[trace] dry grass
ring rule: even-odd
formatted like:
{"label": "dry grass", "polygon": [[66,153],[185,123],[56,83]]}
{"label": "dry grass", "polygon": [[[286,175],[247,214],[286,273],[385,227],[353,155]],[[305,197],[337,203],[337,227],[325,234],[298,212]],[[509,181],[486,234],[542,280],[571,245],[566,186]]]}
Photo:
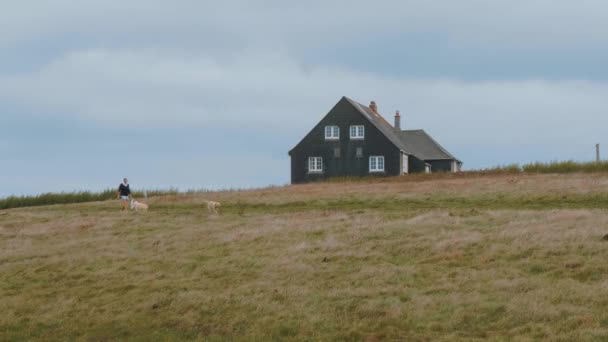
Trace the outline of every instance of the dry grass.
{"label": "dry grass", "polygon": [[[273,340],[538,340],[608,340],[608,242],[601,238],[608,233],[608,213],[593,203],[608,189],[608,176],[596,175],[521,176],[503,175],[411,181],[400,179],[345,183],[327,183],[252,191],[153,198],[150,213],[119,213],[117,201],[2,211],[0,224],[0,340]],[[201,203],[210,196],[227,204],[223,217],[208,216]],[[543,206],[531,210],[518,206],[531,198],[544,199]],[[576,209],[560,206],[561,198],[580,198]],[[494,206],[482,205],[487,198],[497,198]],[[426,205],[406,207],[407,200]],[[365,207],[368,199],[377,205]]]}

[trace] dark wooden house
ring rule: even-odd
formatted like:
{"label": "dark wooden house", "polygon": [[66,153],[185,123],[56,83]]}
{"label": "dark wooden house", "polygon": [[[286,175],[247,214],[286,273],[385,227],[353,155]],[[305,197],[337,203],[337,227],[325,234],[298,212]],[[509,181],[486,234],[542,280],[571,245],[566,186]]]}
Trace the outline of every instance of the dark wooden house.
{"label": "dark wooden house", "polygon": [[460,171],[462,163],[445,149],[423,130],[400,130],[401,115],[396,112],[394,126],[387,122],[378,112],[376,104],[372,101],[368,107],[344,96],[329,112],[289,153],[291,160],[291,183],[301,183],[324,178],[342,176],[365,176],[369,175],[396,176],[420,172],[455,172]]}

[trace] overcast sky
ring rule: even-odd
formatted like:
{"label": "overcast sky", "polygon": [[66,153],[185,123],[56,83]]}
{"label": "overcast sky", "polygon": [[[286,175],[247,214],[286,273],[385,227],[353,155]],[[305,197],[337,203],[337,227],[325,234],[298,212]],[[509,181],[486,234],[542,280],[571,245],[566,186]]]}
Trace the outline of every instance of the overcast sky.
{"label": "overcast sky", "polygon": [[114,0],[4,0],[0,14],[0,196],[58,191],[99,190],[117,186],[123,176],[129,176],[133,188],[221,188],[251,187],[289,183],[289,150],[345,95],[365,104],[376,99],[380,112],[390,119],[397,108],[404,116],[402,125],[409,129],[423,128],[463,162],[466,169],[490,167],[499,164],[571,159],[588,161],[594,157],[594,143],[602,143],[608,150],[608,2],[601,0],[558,1],[554,0],[332,1],[322,0],[296,1]]}

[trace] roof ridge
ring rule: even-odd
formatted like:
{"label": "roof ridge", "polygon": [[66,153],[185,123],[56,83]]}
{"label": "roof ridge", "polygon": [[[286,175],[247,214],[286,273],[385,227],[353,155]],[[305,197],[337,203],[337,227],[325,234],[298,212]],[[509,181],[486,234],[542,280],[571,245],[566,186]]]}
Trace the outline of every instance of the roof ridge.
{"label": "roof ridge", "polygon": [[383,135],[390,141],[400,150],[408,154],[412,155],[414,154],[408,151],[407,147],[399,137],[396,132],[392,125],[378,113],[376,113],[368,107],[356,101],[344,96],[345,99],[349,101],[350,104],[373,124],[376,128],[380,130]]}
{"label": "roof ridge", "polygon": [[373,113],[379,118],[384,121],[387,125],[391,126],[392,129],[393,127],[386,119],[383,115],[379,113],[374,111],[368,106],[366,106],[356,101],[352,100],[350,101],[354,102],[363,107],[370,110]]}
{"label": "roof ridge", "polygon": [[[423,129],[405,130],[396,130],[381,114],[374,112],[371,108],[360,103],[344,95],[343,99],[347,100],[350,104],[382,133],[391,143],[402,151],[410,155],[412,155],[422,160],[432,160],[453,159],[458,160],[434,139]],[[419,150],[420,145],[410,142],[405,136],[410,134],[417,135],[427,140],[443,156],[434,156],[437,158],[424,158],[431,156],[423,150]]]}

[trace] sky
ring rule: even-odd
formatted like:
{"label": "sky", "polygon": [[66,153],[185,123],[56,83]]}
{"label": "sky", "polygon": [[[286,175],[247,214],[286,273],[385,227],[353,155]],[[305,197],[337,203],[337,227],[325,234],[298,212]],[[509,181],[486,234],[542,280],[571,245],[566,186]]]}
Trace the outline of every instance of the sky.
{"label": "sky", "polygon": [[397,109],[402,113],[402,128],[426,130],[470,169],[536,161],[569,160],[593,160],[596,142],[608,147],[608,19],[608,2],[601,0],[558,1],[554,0],[467,0],[305,1],[105,0],[3,0],[0,15],[0,197],[62,191],[99,190],[116,187],[126,175],[134,189],[204,189],[245,188],[289,184],[289,151],[344,95],[365,104],[375,99],[379,110],[389,121]]}

